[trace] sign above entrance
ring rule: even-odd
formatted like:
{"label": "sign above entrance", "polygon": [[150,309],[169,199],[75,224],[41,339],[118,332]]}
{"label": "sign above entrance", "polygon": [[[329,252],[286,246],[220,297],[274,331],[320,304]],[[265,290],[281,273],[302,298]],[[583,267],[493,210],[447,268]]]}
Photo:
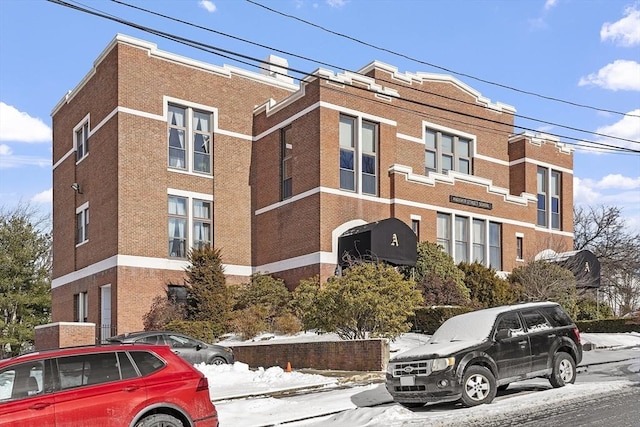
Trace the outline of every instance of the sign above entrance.
{"label": "sign above entrance", "polygon": [[493,206],[492,203],[458,196],[450,195],[449,199],[451,203],[456,203],[468,206],[470,206],[490,210],[492,210]]}

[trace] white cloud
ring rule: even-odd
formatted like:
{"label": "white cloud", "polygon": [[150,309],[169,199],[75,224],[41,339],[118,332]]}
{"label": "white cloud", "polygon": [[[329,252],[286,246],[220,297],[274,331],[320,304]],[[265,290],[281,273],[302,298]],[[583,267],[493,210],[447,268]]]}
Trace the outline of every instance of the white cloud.
{"label": "white cloud", "polygon": [[602,42],[609,40],[622,46],[633,46],[640,43],[640,3],[636,3],[635,5],[630,6],[625,9],[625,17],[616,22],[603,24],[600,34]]}
{"label": "white cloud", "polygon": [[548,10],[552,8],[557,5],[557,0],[546,0],[544,7],[545,10]]}
{"label": "white cloud", "polygon": [[640,91],[640,63],[629,60],[617,60],[612,63],[608,64],[597,72],[581,78],[578,85],[581,86],[593,85],[612,90],[625,90]]}
{"label": "white cloud", "polygon": [[620,174],[609,174],[596,183],[596,188],[607,189],[623,189],[627,190],[639,188],[640,190],[640,176],[636,178],[628,177],[624,176]]}
{"label": "white cloud", "polygon": [[[640,142],[640,108],[629,112],[619,121],[610,125],[601,127],[595,130],[598,133]],[[622,146],[629,148],[636,149],[640,148],[639,143],[628,142],[611,139],[601,138],[597,140],[611,145]]]}
{"label": "white cloud", "polygon": [[8,145],[4,144],[0,144],[0,156],[8,156],[12,154],[12,150],[11,149]]}
{"label": "white cloud", "polygon": [[52,204],[53,192],[52,188],[49,189],[44,191],[33,196],[30,200],[32,202],[38,204]]}
{"label": "white cloud", "polygon": [[214,3],[210,0],[200,0],[199,2],[199,6],[211,13],[214,13],[217,9]]}
{"label": "white cloud", "polygon": [[347,0],[326,0],[326,3],[331,7],[335,8],[339,8],[345,6],[347,2]]}
{"label": "white cloud", "polygon": [[9,148],[9,152],[5,153],[0,150],[0,169],[4,169],[23,166],[51,167],[52,163],[50,158],[45,158],[29,156],[23,156],[13,155]]}
{"label": "white cloud", "polygon": [[598,192],[594,190],[594,182],[589,179],[581,179],[577,177],[574,177],[573,182],[573,195],[575,204],[593,204],[597,203],[600,199],[602,195]]}
{"label": "white cloud", "polygon": [[38,142],[50,142],[52,139],[52,131],[41,119],[30,117],[27,113],[19,111],[18,109],[3,102],[0,102],[0,141],[27,142],[27,143]]}

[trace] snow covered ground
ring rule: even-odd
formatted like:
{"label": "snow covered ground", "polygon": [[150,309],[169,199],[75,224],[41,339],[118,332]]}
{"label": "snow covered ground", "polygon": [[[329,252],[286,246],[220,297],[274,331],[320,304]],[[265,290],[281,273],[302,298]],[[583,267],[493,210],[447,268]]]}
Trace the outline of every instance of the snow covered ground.
{"label": "snow covered ground", "polygon": [[[482,419],[528,408],[540,407],[561,400],[571,400],[624,388],[629,385],[629,380],[601,380],[584,383],[580,374],[576,383],[559,389],[552,389],[547,380],[533,380],[511,385],[524,390],[545,390],[541,392],[525,392],[505,399],[497,398],[494,403],[473,408],[462,408],[452,411],[441,408],[422,411],[412,411],[398,405],[374,407],[392,401],[383,383],[373,383],[368,385],[343,388],[339,387],[344,378],[297,372],[287,372],[278,366],[250,370],[246,364],[237,361],[233,366],[196,365],[209,379],[211,397],[218,409],[221,425],[227,427],[247,427],[285,424],[291,427],[347,426],[352,427],[390,426],[445,425],[451,421],[473,423]],[[583,333],[581,341],[594,344],[597,350],[585,352],[582,365],[595,364],[618,359],[640,358],[640,333],[618,334],[599,334]],[[426,342],[427,336],[416,334],[406,334],[390,345],[392,354],[404,351]],[[258,340],[269,339],[269,342],[327,340],[327,335],[302,334],[294,337],[261,336]],[[282,399],[270,394],[304,387],[317,387],[326,392],[299,395]],[[632,371],[640,374],[640,361],[631,367]],[[237,345],[239,341],[227,340],[222,345]],[[321,415],[326,415],[320,419],[308,419]],[[619,350],[631,347],[637,347],[632,350]]]}

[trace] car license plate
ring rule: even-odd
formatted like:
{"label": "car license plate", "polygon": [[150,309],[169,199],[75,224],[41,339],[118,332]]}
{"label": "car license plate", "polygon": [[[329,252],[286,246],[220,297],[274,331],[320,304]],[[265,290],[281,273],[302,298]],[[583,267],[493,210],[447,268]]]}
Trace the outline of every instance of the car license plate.
{"label": "car license plate", "polygon": [[415,384],[415,377],[413,376],[404,376],[400,377],[400,385],[403,386],[414,386]]}

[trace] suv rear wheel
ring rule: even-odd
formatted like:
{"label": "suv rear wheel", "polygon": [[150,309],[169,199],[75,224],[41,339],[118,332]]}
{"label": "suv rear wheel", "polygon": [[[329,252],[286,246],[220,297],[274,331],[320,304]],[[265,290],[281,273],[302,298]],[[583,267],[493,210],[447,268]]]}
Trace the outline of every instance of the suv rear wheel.
{"label": "suv rear wheel", "polygon": [[555,354],[553,361],[553,370],[549,380],[551,384],[554,388],[562,387],[567,384],[571,384],[575,382],[576,372],[575,360],[567,353],[563,352],[559,352]]}
{"label": "suv rear wheel", "polygon": [[466,371],[463,378],[462,396],[461,400],[464,405],[469,407],[492,402],[496,395],[496,383],[495,378],[489,369],[481,366],[471,366]]}

